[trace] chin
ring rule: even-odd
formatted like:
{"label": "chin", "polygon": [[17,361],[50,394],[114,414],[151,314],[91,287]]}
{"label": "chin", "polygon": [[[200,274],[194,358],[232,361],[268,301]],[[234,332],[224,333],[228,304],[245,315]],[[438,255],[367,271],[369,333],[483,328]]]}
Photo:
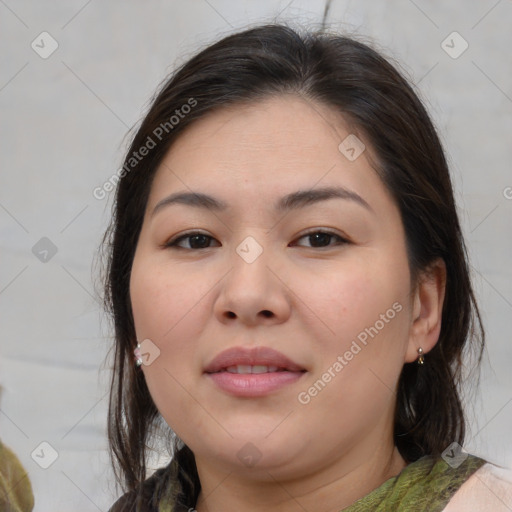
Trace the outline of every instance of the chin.
{"label": "chin", "polygon": [[[269,473],[276,476],[283,472],[288,473],[292,465],[296,466],[297,460],[303,449],[302,443],[293,442],[294,437],[284,430],[278,433],[276,431],[269,435],[273,430],[265,427],[261,429],[249,428],[248,424],[243,434],[239,431],[232,438],[227,435],[212,436],[207,434],[199,438],[191,439],[188,445],[198,457],[212,460],[217,468],[227,472],[246,473],[264,480],[269,479]],[[275,422],[272,427],[275,431]]]}

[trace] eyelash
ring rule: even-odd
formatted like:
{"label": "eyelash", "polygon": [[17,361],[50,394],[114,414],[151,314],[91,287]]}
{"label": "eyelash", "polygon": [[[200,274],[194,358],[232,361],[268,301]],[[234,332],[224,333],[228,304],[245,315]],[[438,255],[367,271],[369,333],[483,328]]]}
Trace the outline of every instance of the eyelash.
{"label": "eyelash", "polygon": [[[197,249],[182,247],[176,245],[183,240],[197,236],[203,236],[210,239],[214,239],[214,238],[204,233],[196,231],[191,231],[173,239],[163,244],[162,248],[185,249],[183,250],[196,251],[208,249],[212,247],[206,247]],[[305,246],[306,248],[317,249],[324,249],[338,245],[345,245],[350,243],[348,240],[337,234],[331,231],[317,229],[301,235],[298,240],[312,235],[319,234],[327,235],[333,238],[337,239],[339,243],[335,245],[329,245],[321,247],[311,247]]]}

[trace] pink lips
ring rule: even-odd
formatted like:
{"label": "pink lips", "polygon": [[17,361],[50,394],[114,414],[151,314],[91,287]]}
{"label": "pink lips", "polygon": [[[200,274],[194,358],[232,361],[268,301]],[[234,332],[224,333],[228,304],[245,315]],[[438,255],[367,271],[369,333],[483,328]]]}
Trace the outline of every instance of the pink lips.
{"label": "pink lips", "polygon": [[[217,386],[227,393],[241,397],[256,397],[266,395],[298,380],[307,371],[281,353],[271,348],[258,346],[260,347],[248,348],[236,347],[223,351],[208,364],[204,371],[207,376],[212,379]],[[255,373],[245,373],[248,371],[255,371]],[[244,373],[235,373],[240,370]]]}

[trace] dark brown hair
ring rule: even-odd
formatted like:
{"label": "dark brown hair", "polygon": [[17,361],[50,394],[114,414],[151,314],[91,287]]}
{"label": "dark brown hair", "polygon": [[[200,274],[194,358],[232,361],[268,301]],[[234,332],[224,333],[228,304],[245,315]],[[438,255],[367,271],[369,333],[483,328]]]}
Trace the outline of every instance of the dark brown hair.
{"label": "dark brown hair", "polygon": [[[129,290],[130,272],[153,177],[157,168],[177,137],[190,125],[216,109],[282,94],[296,94],[308,100],[329,106],[353,126],[372,147],[377,159],[374,167],[399,207],[405,231],[410,274],[413,282],[439,257],[446,263],[447,279],[439,341],[426,356],[426,365],[405,364],[399,380],[394,428],[395,442],[405,460],[411,462],[426,454],[438,456],[453,440],[463,444],[465,429],[464,415],[459,394],[463,351],[468,340],[480,362],[485,336],[470,280],[467,255],[457,214],[448,167],[438,135],[420,99],[399,71],[369,45],[348,37],[322,32],[298,32],[282,25],[264,25],[228,36],[195,55],[171,76],[156,95],[129,148],[117,190],[112,222],[104,241],[108,256],[105,284],[105,303],[111,314],[115,325],[114,369],[110,396],[108,430],[111,454],[117,478],[127,490],[133,490],[146,478],[147,446],[153,426],[162,420],[152,400],[143,374],[134,367],[133,352],[136,342]],[[195,501],[200,489],[193,453],[185,446],[174,460],[182,492]],[[148,142],[149,136],[156,144],[137,164],[129,158]],[[183,114],[171,121],[177,110]]]}

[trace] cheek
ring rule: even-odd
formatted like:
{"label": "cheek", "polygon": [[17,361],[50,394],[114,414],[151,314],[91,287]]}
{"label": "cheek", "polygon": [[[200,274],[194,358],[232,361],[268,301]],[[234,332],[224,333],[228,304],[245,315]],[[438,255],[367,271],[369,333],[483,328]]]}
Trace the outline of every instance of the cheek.
{"label": "cheek", "polygon": [[207,315],[201,298],[207,293],[201,286],[192,286],[190,279],[164,268],[158,266],[157,262],[149,262],[145,261],[143,266],[134,261],[130,287],[132,308],[137,338],[138,342],[148,339],[157,346],[158,355],[150,365],[142,366],[149,389],[155,403],[165,417],[167,410],[179,410],[184,386],[188,388],[191,374],[199,364],[196,344],[194,343],[200,336],[204,319],[199,317]]}
{"label": "cheek", "polygon": [[294,279],[294,292],[302,299],[302,312],[311,318],[310,325],[317,324],[317,337],[328,342],[332,349],[341,350],[362,332],[362,339],[366,329],[376,326],[377,330],[387,333],[403,321],[406,315],[396,310],[406,310],[405,298],[408,292],[408,283],[402,267],[393,268],[393,265],[379,265],[374,262],[359,261],[347,262],[335,268],[327,268],[313,276],[304,274],[301,279]]}
{"label": "cheek", "polygon": [[187,424],[194,415],[198,422],[202,421],[187,390],[193,388],[190,379],[197,352],[193,340],[200,336],[201,326],[198,316],[202,314],[201,299],[207,292],[199,286],[191,286],[190,279],[162,269],[156,270],[157,262],[140,264],[135,259],[132,271],[130,286],[130,293],[137,340],[150,339],[158,348],[158,355],[150,364],[141,367],[153,401],[167,423],[181,435],[187,432]]}
{"label": "cheek", "polygon": [[197,323],[191,321],[192,316],[196,318],[202,311],[200,304],[208,289],[204,282],[195,280],[185,272],[180,273],[156,261],[149,259],[143,264],[135,260],[132,271],[130,285],[130,294],[135,327],[138,339],[149,338],[164,349],[172,340],[183,339],[183,333],[193,336]]}
{"label": "cheek", "polygon": [[[406,263],[390,258],[379,261],[365,262],[362,258],[330,273],[329,280],[318,275],[303,281],[300,293],[307,298],[306,303],[315,313],[316,362],[314,370],[304,390],[309,396],[318,397],[318,407],[337,417],[340,404],[354,411],[363,410],[370,414],[376,403],[384,404],[387,397],[392,398],[393,390],[403,365],[408,338],[408,276]],[[314,387],[309,394],[308,386]]]}

